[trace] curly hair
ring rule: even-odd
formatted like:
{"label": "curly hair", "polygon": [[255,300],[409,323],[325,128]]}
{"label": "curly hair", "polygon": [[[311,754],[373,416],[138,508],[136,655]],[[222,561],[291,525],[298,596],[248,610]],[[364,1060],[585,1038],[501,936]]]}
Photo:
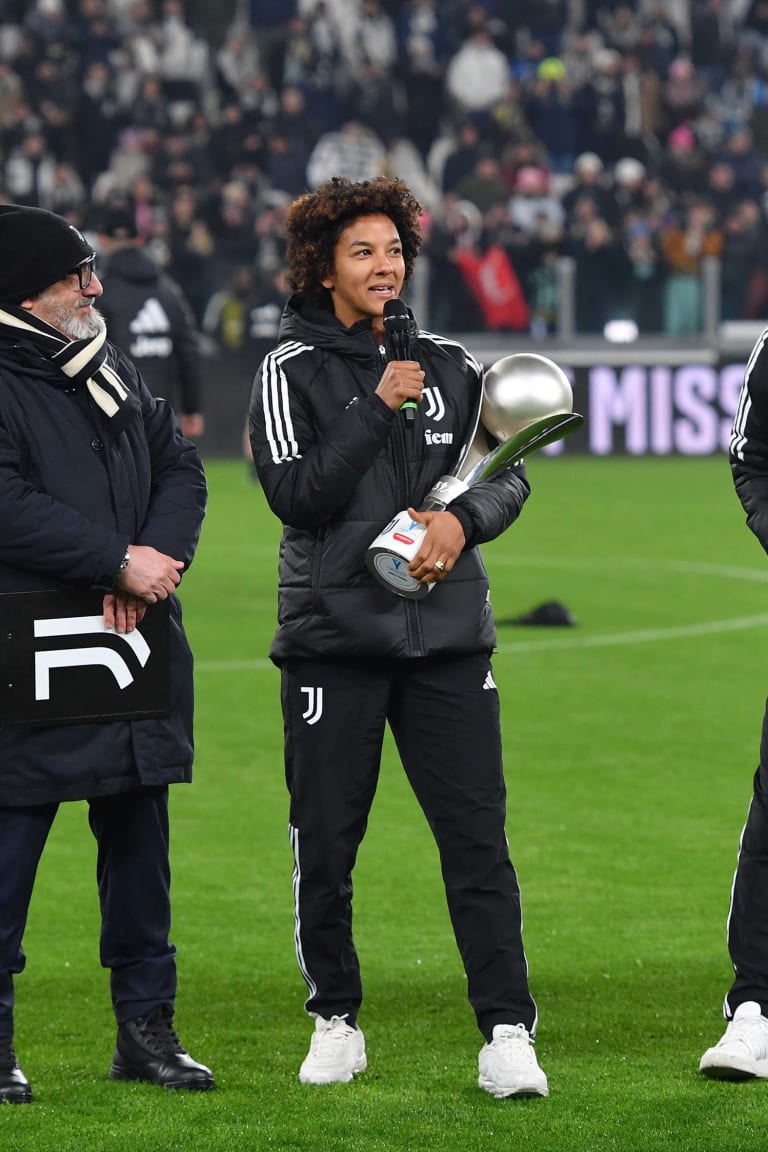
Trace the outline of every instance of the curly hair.
{"label": "curly hair", "polygon": [[322,281],[333,273],[335,255],[334,250],[339,237],[350,222],[362,216],[385,215],[392,220],[399,234],[403,252],[406,284],[411,276],[422,240],[418,220],[423,208],[400,178],[380,177],[360,182],[353,182],[345,178],[334,177],[321,185],[314,191],[301,195],[291,204],[286,221],[287,242],[286,257],[286,276],[291,287],[305,294],[323,294]]}

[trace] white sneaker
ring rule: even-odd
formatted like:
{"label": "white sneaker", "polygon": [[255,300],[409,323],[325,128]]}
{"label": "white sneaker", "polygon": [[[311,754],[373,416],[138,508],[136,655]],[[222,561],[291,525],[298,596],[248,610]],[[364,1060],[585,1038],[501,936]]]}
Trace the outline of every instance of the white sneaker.
{"label": "white sneaker", "polygon": [[762,1015],[760,1004],[749,1001],[738,1006],[722,1037],[717,1044],[707,1050],[700,1061],[699,1071],[710,1078],[733,1080],[753,1078],[768,1078],[768,1019]]}
{"label": "white sneaker", "polygon": [[479,1069],[478,1086],[497,1097],[522,1096],[548,1096],[548,1085],[546,1076],[539,1066],[528,1032],[523,1025],[500,1024],[493,1027],[493,1040],[482,1048],[479,1055]]}
{"label": "white sneaker", "polygon": [[315,1020],[315,1031],[311,1040],[309,1051],[299,1070],[299,1080],[304,1084],[348,1083],[354,1075],[365,1070],[367,1066],[364,1036],[360,1029],[347,1024],[346,1017],[333,1016],[328,1020],[319,1016]]}

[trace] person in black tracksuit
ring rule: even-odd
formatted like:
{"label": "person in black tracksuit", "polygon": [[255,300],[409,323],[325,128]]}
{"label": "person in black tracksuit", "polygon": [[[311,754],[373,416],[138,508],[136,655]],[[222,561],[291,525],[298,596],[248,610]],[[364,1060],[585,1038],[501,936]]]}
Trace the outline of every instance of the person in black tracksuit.
{"label": "person in black tracksuit", "polygon": [[202,410],[202,384],[199,336],[194,315],[181,288],[143,248],[136,229],[135,216],[130,202],[105,205],[99,225],[99,248],[105,264],[101,271],[105,293],[99,309],[106,321],[112,342],[123,350],[136,366],[153,395],[166,399],[177,413],[183,434],[195,440],[205,432]]}
{"label": "person in black tracksuit", "polygon": [[[495,631],[486,573],[477,545],[501,534],[518,516],[530,490],[522,464],[466,491],[444,512],[417,511],[436,479],[452,471],[475,433],[482,396],[482,370],[460,343],[417,329],[411,315],[413,359],[386,362],[383,345],[384,301],[398,296],[412,271],[420,241],[419,206],[401,180],[384,178],[358,184],[337,178],[296,200],[288,213],[287,278],[296,291],[286,304],[277,345],[257,370],[250,409],[250,435],[254,461],[268,504],[284,524],[279,573],[279,624],[270,655],[281,670],[291,840],[295,859],[296,949],[316,1030],[299,1076],[304,1083],[347,1081],[367,1066],[363,1036],[356,1022],[363,991],[351,930],[352,871],[376,789],[385,724],[390,725],[407,775],[438,845],[449,910],[468,979],[468,994],[486,1043],[481,1052],[479,1084],[497,1096],[548,1094],[532,1045],[537,1019],[522,942],[520,895],[505,836],[505,800],[498,695],[491,668]],[[408,507],[427,531],[409,570],[418,582],[438,584],[425,599],[404,599],[378,584],[365,565],[365,550],[396,512]],[[414,427],[406,427],[400,404],[419,400]]]}
{"label": "person in black tracksuit", "polygon": [[[753,795],[741,838],[728,918],[728,948],[734,971],[734,979],[724,1001],[724,1016],[729,1022],[720,1041],[704,1053],[698,1069],[707,1076],[718,1079],[768,1078],[768,704],[763,718],[758,767],[753,779]],[[768,552],[768,328],[758,338],[747,365],[731,434],[729,459],[736,491],[746,513],[748,526]]]}

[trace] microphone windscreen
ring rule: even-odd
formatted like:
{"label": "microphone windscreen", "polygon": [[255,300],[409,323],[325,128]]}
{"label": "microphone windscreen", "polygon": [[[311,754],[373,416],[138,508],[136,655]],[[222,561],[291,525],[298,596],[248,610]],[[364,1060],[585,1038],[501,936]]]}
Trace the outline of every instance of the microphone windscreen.
{"label": "microphone windscreen", "polygon": [[407,330],[409,321],[408,309],[404,302],[398,298],[387,299],[384,305],[383,314],[383,319],[385,327],[394,330]]}
{"label": "microphone windscreen", "polygon": [[[384,340],[387,361],[397,361],[410,360],[412,356],[410,327],[411,323],[407,307],[402,300],[396,298],[385,301],[383,312]],[[400,407],[404,413],[407,426],[412,428],[415,417],[416,401],[406,399]]]}

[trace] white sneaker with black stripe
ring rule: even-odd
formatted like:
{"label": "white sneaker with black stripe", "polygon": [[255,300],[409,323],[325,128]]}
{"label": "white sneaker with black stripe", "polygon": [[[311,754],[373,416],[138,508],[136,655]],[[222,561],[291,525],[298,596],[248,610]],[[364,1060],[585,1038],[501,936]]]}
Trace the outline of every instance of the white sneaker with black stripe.
{"label": "white sneaker with black stripe", "polygon": [[318,1016],[315,1021],[315,1031],[312,1037],[309,1051],[300,1068],[299,1077],[301,1083],[317,1085],[335,1083],[346,1083],[352,1080],[353,1076],[365,1070],[367,1066],[364,1036],[359,1028],[348,1024],[345,1016],[333,1016],[329,1019]]}
{"label": "white sneaker with black stripe", "polygon": [[481,1049],[479,1056],[479,1070],[478,1085],[497,1098],[535,1096],[548,1096],[548,1085],[546,1075],[539,1066],[529,1034],[524,1025],[498,1024],[493,1029],[492,1040]]}
{"label": "white sneaker with black stripe", "polygon": [[723,1035],[717,1044],[707,1050],[701,1058],[699,1069],[705,1076],[716,1079],[737,1080],[756,1078],[768,1078],[768,1019],[762,1015],[761,1007],[757,1002],[747,1001],[738,1006]]}

